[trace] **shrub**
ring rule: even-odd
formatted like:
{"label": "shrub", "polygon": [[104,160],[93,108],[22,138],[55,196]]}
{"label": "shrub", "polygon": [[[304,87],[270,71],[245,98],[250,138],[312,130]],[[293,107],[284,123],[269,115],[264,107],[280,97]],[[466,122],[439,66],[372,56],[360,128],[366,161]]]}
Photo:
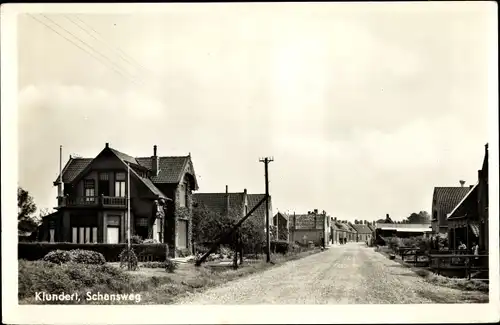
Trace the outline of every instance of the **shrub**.
{"label": "shrub", "polygon": [[[115,244],[97,243],[78,244],[74,243],[58,243],[36,242],[34,243],[18,243],[18,258],[32,261],[41,259],[50,252],[56,250],[70,251],[71,250],[78,249],[89,250],[101,253],[109,263],[119,261],[119,255],[123,249],[127,247],[126,243]],[[145,243],[141,244],[131,244],[139,259],[146,259],[153,261],[164,261],[167,256],[166,251],[166,244],[154,243]]]}
{"label": "shrub", "polygon": [[61,264],[65,263],[70,262],[72,258],[71,254],[67,251],[60,250],[56,250],[48,253],[43,257],[43,261],[44,261],[57,264]]}
{"label": "shrub", "polygon": [[130,290],[131,277],[118,268],[107,265],[87,265],[83,264],[67,263],[59,265],[53,263],[42,261],[28,261],[20,260],[19,265],[18,279],[19,283],[18,298],[21,299],[34,296],[38,292],[45,292],[49,294],[71,293],[80,290],[87,290],[98,286],[102,287],[101,293],[124,293]]}
{"label": "shrub", "polygon": [[105,264],[106,261],[103,255],[103,254],[94,251],[77,249],[75,250],[68,251],[72,261],[76,263],[89,264],[101,265]]}
{"label": "shrub", "polygon": [[271,251],[282,254],[287,254],[290,249],[290,244],[286,241],[271,241]]}
{"label": "shrub", "polygon": [[178,263],[172,260],[167,258],[165,262],[165,270],[169,273],[174,273],[174,272],[178,267]]}
{"label": "shrub", "polygon": [[138,260],[133,248],[127,249],[129,248],[125,248],[120,254],[119,256],[120,260],[120,267],[128,266],[130,265],[131,270],[137,270],[138,268]]}
{"label": "shrub", "polygon": [[164,262],[146,262],[141,264],[141,266],[144,268],[164,268],[166,267],[166,263]]}
{"label": "shrub", "polygon": [[397,237],[393,236],[388,242],[388,245],[390,249],[395,250],[402,246],[401,243],[401,239]]}

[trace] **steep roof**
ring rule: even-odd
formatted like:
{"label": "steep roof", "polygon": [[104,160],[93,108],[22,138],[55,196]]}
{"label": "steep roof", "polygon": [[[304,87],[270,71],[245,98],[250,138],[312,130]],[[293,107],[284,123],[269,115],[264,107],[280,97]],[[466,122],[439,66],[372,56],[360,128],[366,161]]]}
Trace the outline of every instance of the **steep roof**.
{"label": "steep roof", "polygon": [[340,222],[336,221],[338,222],[335,222],[336,225],[339,229],[340,227],[340,230],[344,231],[351,232],[350,228],[347,225],[347,224]]}
{"label": "steep roof", "polygon": [[372,232],[375,231],[376,227],[375,226],[371,224],[367,224],[367,226]]}
{"label": "steep roof", "polygon": [[[218,214],[226,214],[227,195],[229,195],[229,207],[234,210],[243,211],[244,203],[244,192],[236,193],[227,193],[224,192],[220,193],[197,193],[193,194],[193,201]],[[258,204],[260,200],[264,198],[266,194],[247,194],[248,206],[248,211],[249,211]],[[260,217],[264,220],[266,211],[265,204],[261,204],[252,214],[252,217]]]}
{"label": "steep roof", "polygon": [[478,207],[473,204],[478,202],[477,201],[477,192],[478,184],[476,183],[453,209],[451,212],[447,214],[447,218],[450,219],[465,217],[465,215],[459,215],[460,212],[465,212],[463,211],[468,208],[466,206],[468,203],[468,205],[476,208]]}
{"label": "steep roof", "polygon": [[[177,183],[181,180],[185,167],[188,163],[190,159],[190,156],[173,156],[167,157],[159,157],[159,172],[157,176],[152,176],[151,179],[154,183]],[[142,166],[148,169],[152,170],[152,161],[151,157],[140,157],[136,158],[137,162]]]}
{"label": "steep roof", "polygon": [[[149,177],[152,183],[171,183],[175,184],[180,182],[185,170],[191,159],[190,155],[186,156],[163,156],[159,157],[159,171],[158,175]],[[71,157],[62,171],[63,177],[63,183],[71,183],[76,177],[88,167],[93,160],[93,158],[73,158]],[[152,168],[152,161],[151,157],[142,157],[136,158],[112,148],[106,147],[112,152],[121,160],[126,163],[128,163],[151,170]],[[194,182],[195,188],[197,188],[196,176],[195,176],[193,171],[192,175]],[[54,182],[55,186],[59,181],[59,174]]]}
{"label": "steep roof", "polygon": [[[265,194],[247,194],[248,204],[248,211],[249,211],[259,203],[259,201],[265,198]],[[252,215],[253,216],[260,218],[260,220],[265,220],[266,212],[266,208],[265,203],[263,203],[256,209]],[[269,197],[269,203],[271,203],[271,197]],[[269,204],[269,208],[271,209],[271,204]]]}
{"label": "steep roof", "polygon": [[436,208],[446,215],[451,212],[466,195],[470,191],[470,187],[435,187],[433,197],[433,209]]}
{"label": "steep roof", "polygon": [[[92,162],[93,158],[75,158],[71,157],[68,161],[62,171],[63,177],[63,182],[68,183],[72,182],[80,173],[82,171]],[[53,184],[59,183],[59,178],[60,180],[59,174]]]}
{"label": "steep roof", "polygon": [[230,209],[238,210],[242,208],[244,203],[243,198],[244,193],[243,192],[239,193],[193,193],[193,202],[204,206],[208,209],[218,214],[226,214],[227,194],[229,197],[229,205]]}
{"label": "steep roof", "polygon": [[372,232],[368,226],[364,224],[353,224],[352,226],[358,233],[363,234],[371,234]]}

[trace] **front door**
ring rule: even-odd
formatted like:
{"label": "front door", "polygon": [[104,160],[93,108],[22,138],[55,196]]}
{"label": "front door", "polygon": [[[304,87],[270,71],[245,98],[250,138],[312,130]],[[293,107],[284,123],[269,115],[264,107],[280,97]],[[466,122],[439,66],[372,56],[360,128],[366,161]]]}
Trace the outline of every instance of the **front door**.
{"label": "front door", "polygon": [[112,244],[118,244],[119,242],[119,227],[109,227],[108,225],[107,230],[107,243]]}
{"label": "front door", "polygon": [[187,248],[187,221],[183,220],[179,220],[178,226],[178,240],[177,247],[181,249]]}

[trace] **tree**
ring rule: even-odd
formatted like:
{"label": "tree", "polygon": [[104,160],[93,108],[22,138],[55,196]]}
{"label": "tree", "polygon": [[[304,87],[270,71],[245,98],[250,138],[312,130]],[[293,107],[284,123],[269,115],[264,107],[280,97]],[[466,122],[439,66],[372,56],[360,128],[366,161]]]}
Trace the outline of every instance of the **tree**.
{"label": "tree", "polygon": [[[219,214],[207,209],[204,205],[200,205],[193,208],[193,235],[196,243],[211,243],[216,241],[223,234],[231,229],[243,216],[236,211],[232,210],[229,213]],[[251,216],[241,224],[237,232],[242,243],[264,243],[266,239],[264,221],[256,217]],[[236,243],[236,236],[232,237],[221,243],[235,249]],[[271,240],[276,237],[274,225],[271,229]]]}
{"label": "tree", "polygon": [[412,213],[405,221],[405,223],[417,224],[420,223],[429,223],[430,221],[430,214],[425,211],[421,211],[418,213]]}
{"label": "tree", "polygon": [[18,187],[18,194],[17,192],[18,200],[18,233],[30,233],[36,230],[40,222],[40,218],[34,215],[37,208],[35,204],[32,196],[27,191],[20,187]]}

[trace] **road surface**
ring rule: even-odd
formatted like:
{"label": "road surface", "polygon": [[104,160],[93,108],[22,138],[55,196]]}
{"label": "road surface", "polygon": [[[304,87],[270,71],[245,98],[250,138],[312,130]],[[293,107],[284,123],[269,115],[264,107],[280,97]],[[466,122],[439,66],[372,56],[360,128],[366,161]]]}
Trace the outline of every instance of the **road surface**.
{"label": "road surface", "polygon": [[476,293],[438,286],[427,282],[410,270],[367,247],[363,244],[349,243],[350,244],[333,246],[324,252],[306,257],[302,259],[288,262],[283,265],[236,280],[227,283],[218,287],[182,298],[176,303],[181,304],[382,304],[435,303],[457,303],[474,302]]}

